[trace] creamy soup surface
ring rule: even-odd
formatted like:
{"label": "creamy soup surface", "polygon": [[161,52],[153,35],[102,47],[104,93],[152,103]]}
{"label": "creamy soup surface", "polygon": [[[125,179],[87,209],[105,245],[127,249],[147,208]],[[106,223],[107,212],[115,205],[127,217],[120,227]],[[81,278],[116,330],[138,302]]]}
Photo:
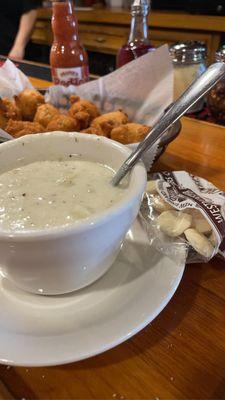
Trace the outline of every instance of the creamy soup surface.
{"label": "creamy soup surface", "polygon": [[116,203],[124,196],[125,188],[118,187],[114,187],[109,183],[115,172],[110,168],[95,161],[77,160],[59,161],[40,161],[36,162],[10,170],[0,175],[0,229],[6,230],[19,231],[29,229],[40,229],[63,225],[68,225],[78,220],[90,217],[98,212],[105,210]]}

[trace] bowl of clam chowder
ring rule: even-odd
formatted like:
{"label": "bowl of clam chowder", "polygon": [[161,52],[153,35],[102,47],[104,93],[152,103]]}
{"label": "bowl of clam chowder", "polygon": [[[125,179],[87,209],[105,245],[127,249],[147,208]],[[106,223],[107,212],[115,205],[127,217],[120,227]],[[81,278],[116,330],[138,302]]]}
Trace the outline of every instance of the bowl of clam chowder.
{"label": "bowl of clam chowder", "polygon": [[110,267],[116,258],[126,234],[138,213],[146,182],[146,172],[142,162],[134,167],[130,175],[117,187],[113,187],[110,182],[115,172],[129,155],[131,150],[120,144],[103,137],[74,133],[50,132],[52,133],[30,135],[2,144],[0,148],[0,258],[1,274],[21,289],[38,294],[53,295],[67,293],[81,288],[90,284],[103,275]]}

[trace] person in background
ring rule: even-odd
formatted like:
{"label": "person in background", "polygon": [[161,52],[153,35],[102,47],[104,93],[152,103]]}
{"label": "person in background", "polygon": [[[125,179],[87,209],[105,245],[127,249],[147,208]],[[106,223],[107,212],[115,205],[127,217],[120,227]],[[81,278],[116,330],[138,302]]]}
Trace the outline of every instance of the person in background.
{"label": "person in background", "polygon": [[41,1],[37,0],[0,0],[0,54],[15,59],[21,60],[24,58],[26,46],[30,38],[36,20],[37,14],[37,8],[41,5]]}

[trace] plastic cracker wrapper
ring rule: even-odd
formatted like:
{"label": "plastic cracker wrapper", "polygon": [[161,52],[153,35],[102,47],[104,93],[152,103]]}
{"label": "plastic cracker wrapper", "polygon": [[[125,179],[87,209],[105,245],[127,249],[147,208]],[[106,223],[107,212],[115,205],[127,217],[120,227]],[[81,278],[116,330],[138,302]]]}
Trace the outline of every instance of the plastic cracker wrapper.
{"label": "plastic cracker wrapper", "polygon": [[152,174],[148,183],[140,211],[141,221],[147,232],[150,243],[159,251],[177,261],[183,261],[188,263],[207,262],[217,255],[225,259],[225,193],[216,188],[215,186],[204,179],[190,174],[184,171],[177,171],[175,172],[164,172]]}

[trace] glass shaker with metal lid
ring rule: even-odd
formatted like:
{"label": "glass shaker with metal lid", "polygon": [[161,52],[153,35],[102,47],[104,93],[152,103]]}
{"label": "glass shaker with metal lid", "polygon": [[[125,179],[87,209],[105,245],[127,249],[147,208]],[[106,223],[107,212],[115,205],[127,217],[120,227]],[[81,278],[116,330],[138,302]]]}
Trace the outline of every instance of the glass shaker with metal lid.
{"label": "glass shaker with metal lid", "polygon": [[[170,46],[170,55],[171,53],[174,69],[174,99],[176,100],[196,78],[200,76],[206,69],[206,47],[203,42],[195,41],[188,41],[184,42],[178,42]],[[199,111],[203,108],[204,102],[204,98],[194,105],[189,112],[194,112]]]}
{"label": "glass shaker with metal lid", "polygon": [[[225,79],[219,82],[211,91],[208,97],[208,105],[212,114],[216,121],[217,122],[225,125]],[[218,62],[225,62],[225,45],[224,45],[216,52],[215,57],[215,61]]]}

